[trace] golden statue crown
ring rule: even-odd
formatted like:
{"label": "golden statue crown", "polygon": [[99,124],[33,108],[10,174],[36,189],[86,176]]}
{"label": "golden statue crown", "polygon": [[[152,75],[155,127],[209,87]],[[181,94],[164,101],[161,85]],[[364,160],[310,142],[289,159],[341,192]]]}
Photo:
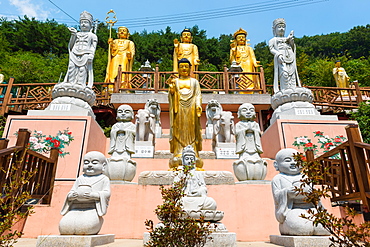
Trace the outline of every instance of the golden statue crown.
{"label": "golden statue crown", "polygon": [[275,28],[278,24],[282,24],[286,25],[285,19],[283,18],[278,18],[274,20],[273,23],[273,28]]}
{"label": "golden statue crown", "polygon": [[80,15],[80,20],[86,20],[90,21],[91,24],[93,21],[93,17],[89,12],[85,11],[83,11]]}
{"label": "golden statue crown", "polygon": [[236,36],[240,34],[245,34],[243,35],[247,36],[247,31],[243,30],[245,29],[240,28],[239,30],[234,33],[234,38],[236,38]]}

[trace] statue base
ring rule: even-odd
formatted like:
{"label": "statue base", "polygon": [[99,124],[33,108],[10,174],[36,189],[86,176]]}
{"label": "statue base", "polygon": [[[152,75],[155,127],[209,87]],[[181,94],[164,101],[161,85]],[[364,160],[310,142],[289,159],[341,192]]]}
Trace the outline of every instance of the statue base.
{"label": "statue base", "polygon": [[[219,247],[223,246],[232,247],[237,247],[236,234],[231,232],[221,233],[213,232],[215,233],[211,233],[208,238],[204,247]],[[145,231],[143,238],[144,246],[150,239],[150,233],[146,232]]]}
{"label": "statue base", "polygon": [[[145,171],[140,173],[138,180],[138,185],[171,185],[175,176],[176,171]],[[226,184],[231,185],[235,184],[234,177],[232,173],[228,171],[196,171],[204,174],[205,183],[208,185],[217,185]]]}
{"label": "statue base", "polygon": [[154,156],[154,149],[155,149],[152,141],[135,141],[135,154],[132,155],[133,158],[153,158]]}
{"label": "statue base", "polygon": [[113,234],[105,234],[101,235],[44,235],[38,236],[36,246],[41,247],[60,246],[60,247],[64,246],[83,247],[90,247],[94,246],[107,244],[115,242],[114,241],[115,235]]}
{"label": "statue base", "polygon": [[320,247],[326,247],[330,245],[331,241],[329,240],[329,236],[298,236],[278,235],[270,235],[270,242],[274,244],[283,246],[288,247],[313,247],[311,246]]}
{"label": "statue base", "polygon": [[[314,105],[308,102],[298,101],[294,102],[290,102],[279,106],[275,109],[270,121],[270,124],[272,124],[278,119],[290,119],[311,120],[317,120],[321,118],[322,117],[318,111],[316,109]],[[338,120],[336,116],[334,115],[332,116],[325,116],[321,119],[330,120]]]}
{"label": "statue base", "polygon": [[76,112],[86,111],[88,114],[88,116],[92,116],[95,120],[95,116],[91,107],[87,102],[78,98],[71,97],[65,96],[67,97],[59,97],[52,100],[52,101],[49,105],[44,111],[47,113],[51,113],[53,112],[57,114],[62,113],[60,112],[65,112],[65,115],[69,115],[70,116],[76,114]]}
{"label": "statue base", "polygon": [[236,147],[236,143],[218,143],[218,144],[214,149],[215,154],[217,159],[238,159],[239,157],[239,155],[235,153]]}
{"label": "statue base", "polygon": [[135,176],[136,172],[136,162],[130,159],[125,157],[120,158],[114,157],[116,158],[109,158],[108,160],[108,164],[105,171],[105,175],[107,175],[111,181],[124,181],[131,182]]}

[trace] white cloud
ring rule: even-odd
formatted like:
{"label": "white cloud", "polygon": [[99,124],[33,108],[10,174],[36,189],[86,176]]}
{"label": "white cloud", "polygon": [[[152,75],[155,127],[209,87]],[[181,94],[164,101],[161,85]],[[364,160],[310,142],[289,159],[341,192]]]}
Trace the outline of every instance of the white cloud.
{"label": "white cloud", "polygon": [[48,18],[49,14],[49,12],[45,10],[41,9],[41,4],[33,3],[32,4],[30,0],[9,0],[10,4],[14,6],[18,9],[20,17],[21,16],[27,15],[29,17],[34,17],[37,19],[44,19]]}

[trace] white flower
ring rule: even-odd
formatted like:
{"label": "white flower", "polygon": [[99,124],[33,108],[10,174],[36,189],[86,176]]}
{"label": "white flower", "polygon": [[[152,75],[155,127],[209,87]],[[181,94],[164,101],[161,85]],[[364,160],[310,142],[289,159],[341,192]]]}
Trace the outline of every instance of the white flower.
{"label": "white flower", "polygon": [[65,142],[68,142],[69,141],[69,137],[67,135],[63,134],[62,134],[58,136],[59,139]]}
{"label": "white flower", "polygon": [[45,144],[41,143],[36,143],[34,146],[35,149],[44,149],[45,148]]}
{"label": "white flower", "polygon": [[32,136],[32,137],[29,138],[29,142],[34,143],[34,144],[38,143],[38,138]]}
{"label": "white flower", "polygon": [[42,135],[42,131],[38,131],[36,132],[38,135]]}
{"label": "white flower", "polygon": [[308,143],[308,141],[309,143],[308,138],[303,137],[299,137],[298,139],[297,137],[297,143]]}
{"label": "white flower", "polygon": [[326,138],[319,138],[319,142],[324,143],[328,142],[328,139]]}

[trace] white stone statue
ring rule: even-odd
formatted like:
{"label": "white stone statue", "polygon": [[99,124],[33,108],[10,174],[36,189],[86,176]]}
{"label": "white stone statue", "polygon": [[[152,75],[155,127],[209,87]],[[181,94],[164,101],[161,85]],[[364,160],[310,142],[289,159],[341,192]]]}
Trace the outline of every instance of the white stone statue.
{"label": "white stone statue", "polygon": [[69,60],[67,72],[63,82],[60,82],[54,86],[52,93],[53,100],[46,110],[51,110],[61,108],[67,108],[63,105],[68,104],[74,107],[67,107],[71,110],[79,110],[83,109],[88,111],[91,116],[94,116],[91,106],[95,103],[96,96],[92,89],[94,80],[93,71],[93,60],[98,40],[96,34],[93,33],[93,16],[85,11],[80,14],[80,27],[81,31],[79,32],[73,27],[68,28],[71,33],[71,36],[68,47],[69,53]]}
{"label": "white stone statue", "polygon": [[312,222],[299,216],[302,214],[307,214],[307,210],[310,209],[314,210],[313,205],[304,201],[305,197],[304,195],[300,195],[295,189],[296,187],[300,187],[303,176],[300,168],[295,160],[293,155],[298,153],[296,149],[287,148],[279,151],[276,155],[274,165],[275,167],[280,173],[273,178],[272,183],[272,189],[275,205],[275,216],[279,223],[279,230],[282,235],[310,236],[315,235],[331,235],[320,225],[314,226]]}
{"label": "white stone statue", "polygon": [[145,105],[145,107],[144,109],[148,110],[150,113],[154,115],[155,119],[155,137],[160,138],[161,138],[162,134],[162,130],[160,118],[161,110],[160,106],[157,100],[158,99],[148,99]]}
{"label": "white stone statue", "polygon": [[128,105],[121,105],[117,110],[117,118],[116,118],[118,122],[113,125],[110,134],[110,148],[108,152],[111,156],[107,167],[106,174],[111,180],[132,181],[136,173],[136,162],[131,159],[131,155],[135,153],[135,144],[136,126],[132,122],[134,115],[133,109]]}
{"label": "white stone statue", "polygon": [[212,148],[216,153],[215,149],[221,145],[226,143],[229,144],[233,144],[232,147],[234,147],[235,135],[235,131],[234,116],[232,116],[232,112],[228,111],[221,111],[221,112],[213,117],[213,131],[212,144]]}
{"label": "white stone statue", "polygon": [[[192,168],[188,177],[186,181],[186,186],[184,191],[185,195],[183,198],[183,206],[184,210],[216,210],[217,206],[216,201],[212,198],[207,196],[207,190],[203,175],[203,173],[195,170],[195,152],[192,146],[190,145],[183,149],[182,154],[182,166],[191,166]],[[174,179],[174,182],[178,182],[184,175],[181,171]],[[178,168],[181,169],[181,167]]]}
{"label": "white stone statue", "polygon": [[267,170],[267,165],[259,155],[263,152],[261,144],[261,131],[258,123],[254,121],[256,117],[255,109],[253,105],[249,103],[244,103],[239,107],[238,112],[238,117],[240,121],[236,125],[236,153],[239,154],[239,159],[233,163],[234,173],[239,181],[252,180],[262,180],[265,178]]}
{"label": "white stone statue", "polygon": [[150,113],[148,110],[144,109],[139,109],[136,115],[136,141],[143,141],[147,142],[151,145],[154,146],[155,142],[155,124],[156,120],[155,119],[155,115]]}
{"label": "white stone statue", "polygon": [[93,73],[93,60],[98,40],[96,35],[92,32],[93,28],[93,17],[89,12],[83,11],[80,16],[80,27],[81,31],[77,32],[76,28],[70,27],[68,28],[71,33],[71,37],[69,43],[69,59],[68,70],[66,75],[64,81],[65,82],[73,84],[86,85],[86,81],[88,83],[87,87],[92,88],[94,80]]}
{"label": "white stone statue", "polygon": [[[292,30],[288,36],[284,38],[286,25],[284,18],[279,18],[273,21],[273,33],[275,37],[270,40],[269,43],[270,52],[274,55],[274,94],[281,90],[290,88],[294,88],[297,86],[301,87],[297,70],[296,61],[296,47],[294,43],[294,33]],[[280,83],[280,90],[279,88],[279,81]]]}
{"label": "white stone statue", "polygon": [[274,55],[274,94],[271,98],[271,107],[275,110],[271,118],[270,123],[274,123],[278,119],[291,119],[294,115],[293,119],[301,118],[308,119],[317,119],[317,115],[320,115],[313,104],[313,96],[311,90],[301,86],[297,70],[296,59],[296,48],[294,41],[293,31],[286,37],[284,37],[286,25],[284,18],[279,18],[273,21],[273,32],[275,37],[270,40],[269,43],[270,52]]}
{"label": "white stone statue", "polygon": [[206,115],[207,119],[206,126],[206,139],[212,139],[213,137],[213,120],[214,116],[220,114],[223,109],[222,108],[221,104],[216,100],[212,99],[207,103],[206,110]]}
{"label": "white stone statue", "polygon": [[63,216],[59,224],[59,230],[61,235],[91,235],[98,234],[103,224],[103,217],[106,213],[110,196],[110,182],[108,177],[103,174],[107,161],[105,157],[102,153],[95,151],[90,151],[84,157],[83,174],[77,178],[71,190],[68,194],[61,212]]}

